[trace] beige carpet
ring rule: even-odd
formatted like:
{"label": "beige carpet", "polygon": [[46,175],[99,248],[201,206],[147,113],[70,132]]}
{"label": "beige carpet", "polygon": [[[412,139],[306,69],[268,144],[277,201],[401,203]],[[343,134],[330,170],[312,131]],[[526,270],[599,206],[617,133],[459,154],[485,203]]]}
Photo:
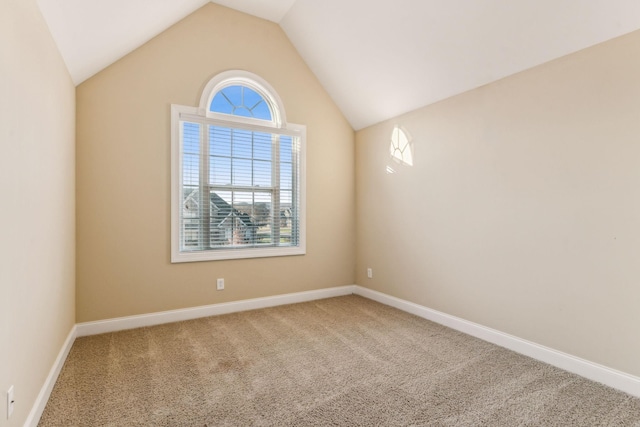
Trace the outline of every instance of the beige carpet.
{"label": "beige carpet", "polygon": [[640,400],[633,397],[433,323],[360,297],[348,296],[82,338],[76,340],[41,419],[39,426],[426,426],[640,426]]}

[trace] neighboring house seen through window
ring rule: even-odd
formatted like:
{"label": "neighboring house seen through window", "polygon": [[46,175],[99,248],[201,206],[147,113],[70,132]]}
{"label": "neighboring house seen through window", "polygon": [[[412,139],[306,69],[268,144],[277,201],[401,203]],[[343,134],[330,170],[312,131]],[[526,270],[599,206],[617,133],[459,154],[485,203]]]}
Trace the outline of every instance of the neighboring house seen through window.
{"label": "neighboring house seen through window", "polygon": [[210,81],[203,92],[199,108],[172,105],[172,262],[292,255],[305,254],[304,179],[304,160],[305,127],[286,123],[284,108],[275,91],[259,77],[243,71],[233,71],[220,74]]}

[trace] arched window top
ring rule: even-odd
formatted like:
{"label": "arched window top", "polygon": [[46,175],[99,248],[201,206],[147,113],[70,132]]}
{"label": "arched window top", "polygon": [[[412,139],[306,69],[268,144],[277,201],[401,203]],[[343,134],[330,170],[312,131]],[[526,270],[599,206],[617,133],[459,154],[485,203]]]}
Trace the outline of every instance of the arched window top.
{"label": "arched window top", "polygon": [[221,115],[226,120],[254,123],[281,128],[286,126],[284,109],[281,101],[274,89],[265,81],[257,75],[244,71],[234,70],[221,73],[210,80],[203,91],[200,103],[200,112],[209,117],[215,117]]}
{"label": "arched window top", "polygon": [[209,111],[214,112],[271,121],[273,116],[269,105],[262,96],[250,87],[239,85],[234,85],[223,88],[215,94],[209,107]]}

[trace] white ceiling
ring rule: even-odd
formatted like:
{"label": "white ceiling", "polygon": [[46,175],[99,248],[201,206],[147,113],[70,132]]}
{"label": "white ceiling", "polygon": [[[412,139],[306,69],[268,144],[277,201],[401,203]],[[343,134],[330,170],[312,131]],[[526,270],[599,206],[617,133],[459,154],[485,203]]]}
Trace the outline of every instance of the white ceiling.
{"label": "white ceiling", "polygon": [[275,22],[278,24],[297,0],[216,0],[212,2],[237,10]]}
{"label": "white ceiling", "polygon": [[[640,28],[640,0],[290,0],[215,0],[220,4],[279,23],[290,39],[354,128],[358,129],[449,97]],[[141,45],[204,4],[209,0],[37,0],[75,83],[80,83]]]}
{"label": "white ceiling", "polygon": [[[206,4],[210,0],[36,0],[68,68],[74,83],[77,85],[137,48],[196,10]],[[214,2],[278,23],[291,7],[295,0],[221,0]]]}

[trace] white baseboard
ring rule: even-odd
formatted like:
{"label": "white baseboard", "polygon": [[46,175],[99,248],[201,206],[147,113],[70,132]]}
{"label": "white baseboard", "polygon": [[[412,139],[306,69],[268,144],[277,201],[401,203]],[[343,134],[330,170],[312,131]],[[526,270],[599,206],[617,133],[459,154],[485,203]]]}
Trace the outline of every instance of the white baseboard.
{"label": "white baseboard", "polygon": [[25,427],[37,427],[38,424],[52,391],[77,335],[77,327],[74,325],[67,337],[49,373],[24,424]]}
{"label": "white baseboard", "polygon": [[91,322],[80,323],[76,325],[78,337],[162,324],[212,316],[289,304],[311,301],[321,299],[354,294],[355,285],[346,286],[294,293],[210,305],[191,308],[152,313]]}
{"label": "white baseboard", "polygon": [[354,294],[388,305],[481,339],[581,376],[625,392],[640,398],[640,378],[553,349],[453,316],[404,300],[382,293],[359,286],[355,286]]}

